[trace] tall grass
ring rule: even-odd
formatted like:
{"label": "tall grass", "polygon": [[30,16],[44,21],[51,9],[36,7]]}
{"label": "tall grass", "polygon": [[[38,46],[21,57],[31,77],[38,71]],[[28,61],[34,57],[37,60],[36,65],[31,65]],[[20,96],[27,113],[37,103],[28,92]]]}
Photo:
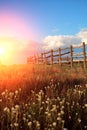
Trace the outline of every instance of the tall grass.
{"label": "tall grass", "polygon": [[70,70],[66,68],[58,68],[58,66],[52,67],[54,66],[30,65],[16,65],[8,67],[4,66],[1,66],[0,71],[0,130],[66,130],[64,129],[73,130],[86,130],[87,128],[87,79],[86,72],[82,70],[82,68]]}

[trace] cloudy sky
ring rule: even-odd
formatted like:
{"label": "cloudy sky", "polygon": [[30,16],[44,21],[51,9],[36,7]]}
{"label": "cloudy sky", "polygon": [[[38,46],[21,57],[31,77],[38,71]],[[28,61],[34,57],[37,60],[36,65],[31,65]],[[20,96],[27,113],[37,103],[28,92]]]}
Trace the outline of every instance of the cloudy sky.
{"label": "cloudy sky", "polygon": [[0,0],[0,61],[4,64],[26,63],[26,58],[30,55],[36,54],[37,53],[41,51],[53,49],[66,46],[79,44],[83,42],[87,42],[87,6],[87,0]]}

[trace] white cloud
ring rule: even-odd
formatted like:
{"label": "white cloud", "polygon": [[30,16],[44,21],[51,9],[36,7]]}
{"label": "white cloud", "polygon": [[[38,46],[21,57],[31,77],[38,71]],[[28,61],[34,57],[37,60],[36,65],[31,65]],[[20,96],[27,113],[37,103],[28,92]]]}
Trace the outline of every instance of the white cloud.
{"label": "white cloud", "polygon": [[66,46],[75,45],[81,44],[83,42],[87,43],[87,28],[86,28],[84,29],[83,29],[78,33],[75,35],[64,35],[52,36],[48,36],[44,38],[43,43],[43,48],[44,50],[48,50],[57,48]]}
{"label": "white cloud", "polygon": [[85,29],[81,29],[81,30],[77,35],[80,39],[81,37],[82,42],[85,42],[87,45],[87,28],[83,28]]}

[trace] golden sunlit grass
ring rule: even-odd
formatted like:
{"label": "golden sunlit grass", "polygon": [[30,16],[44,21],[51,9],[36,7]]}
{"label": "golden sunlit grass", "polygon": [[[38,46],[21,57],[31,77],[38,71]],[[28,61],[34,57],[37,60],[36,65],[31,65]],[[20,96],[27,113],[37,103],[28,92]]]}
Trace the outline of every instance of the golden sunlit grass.
{"label": "golden sunlit grass", "polygon": [[52,67],[53,66],[36,65],[32,64],[30,65],[21,65],[5,66],[1,66],[0,69],[0,129],[3,130],[39,130],[64,130],[65,128],[69,130],[86,130],[87,128],[87,121],[87,100],[86,102],[87,96],[87,79],[86,72],[84,73],[81,68],[77,69],[69,70],[71,69],[58,68],[58,66]]}

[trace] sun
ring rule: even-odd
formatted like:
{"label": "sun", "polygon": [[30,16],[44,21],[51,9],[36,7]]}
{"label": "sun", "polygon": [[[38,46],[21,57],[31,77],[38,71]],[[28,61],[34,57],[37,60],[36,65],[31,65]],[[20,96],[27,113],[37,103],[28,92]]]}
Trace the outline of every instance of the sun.
{"label": "sun", "polygon": [[5,53],[5,48],[1,47],[0,48],[0,55],[4,55]]}

